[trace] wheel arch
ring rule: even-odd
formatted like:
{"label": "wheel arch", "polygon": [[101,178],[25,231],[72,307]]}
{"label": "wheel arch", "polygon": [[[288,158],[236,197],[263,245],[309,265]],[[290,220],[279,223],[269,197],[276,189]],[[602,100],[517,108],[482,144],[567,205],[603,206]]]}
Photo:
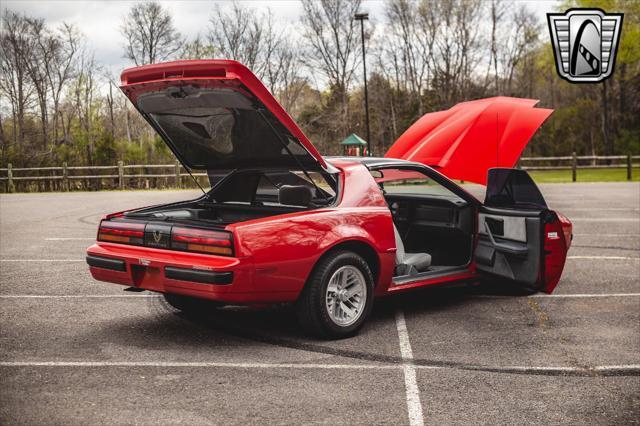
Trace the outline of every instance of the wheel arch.
{"label": "wheel arch", "polygon": [[375,248],[370,244],[364,241],[356,239],[347,239],[339,242],[327,248],[321,256],[316,261],[312,269],[307,277],[307,283],[310,276],[311,277],[317,266],[322,260],[336,252],[341,251],[350,251],[355,253],[362,257],[369,267],[373,276],[374,289],[377,287],[380,276],[380,272],[381,260]]}

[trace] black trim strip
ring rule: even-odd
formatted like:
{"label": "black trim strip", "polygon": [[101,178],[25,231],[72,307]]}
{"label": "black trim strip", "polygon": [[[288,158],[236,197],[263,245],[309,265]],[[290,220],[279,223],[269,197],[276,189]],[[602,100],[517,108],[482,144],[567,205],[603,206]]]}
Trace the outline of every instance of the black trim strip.
{"label": "black trim strip", "polygon": [[210,284],[218,284],[220,285],[231,284],[233,279],[233,272],[218,272],[202,270],[171,267],[168,266],[164,268],[165,272],[165,277],[171,279]]}
{"label": "black trim strip", "polygon": [[118,271],[122,272],[126,272],[126,265],[125,261],[117,259],[103,257],[91,255],[86,255],[86,261],[89,266]]}

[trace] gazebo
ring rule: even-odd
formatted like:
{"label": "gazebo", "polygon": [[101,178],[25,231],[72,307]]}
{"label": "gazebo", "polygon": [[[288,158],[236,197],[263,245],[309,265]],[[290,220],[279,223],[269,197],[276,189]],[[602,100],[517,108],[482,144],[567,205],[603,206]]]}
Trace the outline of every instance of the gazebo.
{"label": "gazebo", "polygon": [[352,133],[339,144],[343,147],[343,151],[344,155],[355,156],[367,156],[367,142],[360,137],[354,133]]}

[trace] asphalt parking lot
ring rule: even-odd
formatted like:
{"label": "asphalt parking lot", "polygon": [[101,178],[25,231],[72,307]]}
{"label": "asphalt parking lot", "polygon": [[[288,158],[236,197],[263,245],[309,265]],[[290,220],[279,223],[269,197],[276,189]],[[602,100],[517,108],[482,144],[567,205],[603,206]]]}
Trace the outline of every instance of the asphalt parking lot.
{"label": "asphalt parking lot", "polygon": [[196,192],[160,191],[0,195],[0,424],[297,424],[320,423],[355,424],[516,424],[629,424],[640,423],[640,185],[636,183],[597,184],[552,184],[540,186],[549,204],[573,220],[575,239],[561,282],[553,296],[511,297],[478,287],[431,291],[379,300],[367,325],[357,337],[333,342],[315,340],[301,334],[288,307],[264,309],[225,308],[200,318],[183,317],[152,293],[128,293],[120,286],[93,281],[84,262],[85,250],[95,236],[97,222],[103,213],[191,197]]}

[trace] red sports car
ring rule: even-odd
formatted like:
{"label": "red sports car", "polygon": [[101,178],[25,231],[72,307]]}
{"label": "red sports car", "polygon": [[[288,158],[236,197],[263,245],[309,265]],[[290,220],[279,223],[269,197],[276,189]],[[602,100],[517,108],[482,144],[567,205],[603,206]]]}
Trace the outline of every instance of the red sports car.
{"label": "red sports car", "polygon": [[[512,169],[525,145],[552,110],[534,108],[536,100],[495,98],[462,103],[446,111],[427,114],[407,130],[383,158],[323,157],[254,74],[238,62],[224,60],[170,62],[127,69],[122,73],[122,90],[188,170],[207,170],[212,188],[197,199],[110,214],[101,221],[96,244],[87,250],[87,262],[95,279],[161,293],[172,306],[182,310],[194,309],[204,298],[222,304],[263,304],[294,302],[302,326],[317,335],[334,338],[355,334],[370,313],[374,297],[430,286],[488,277],[527,291],[552,291],[560,279],[572,235],[571,221],[548,208],[541,193],[525,171]],[[485,202],[481,202],[450,179],[487,184]]]}

